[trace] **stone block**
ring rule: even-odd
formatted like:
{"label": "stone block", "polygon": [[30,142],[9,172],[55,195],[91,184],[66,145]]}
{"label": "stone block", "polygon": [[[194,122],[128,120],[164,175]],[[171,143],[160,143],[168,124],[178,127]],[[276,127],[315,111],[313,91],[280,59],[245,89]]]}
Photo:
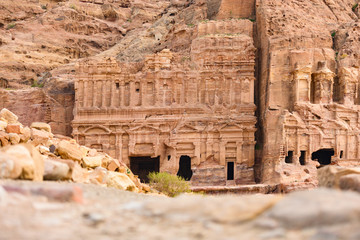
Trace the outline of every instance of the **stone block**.
{"label": "stone block", "polygon": [[33,128],[40,130],[43,130],[47,132],[51,133],[51,126],[49,124],[41,122],[33,122],[30,127]]}
{"label": "stone block", "polygon": [[136,187],[133,181],[125,174],[117,172],[108,172],[107,186],[117,188],[123,190],[135,190],[136,188]]}
{"label": "stone block", "polygon": [[38,150],[31,145],[27,144],[16,144],[18,145],[9,146],[2,149],[1,148],[1,152],[8,156],[8,159],[4,158],[2,160],[6,166],[5,168],[11,172],[1,174],[6,178],[10,178],[17,179],[15,178],[24,179],[38,181],[42,181],[43,177],[44,167],[44,161]]}
{"label": "stone block", "polygon": [[0,120],[0,131],[5,131],[5,130],[7,126],[7,122]]}
{"label": "stone block", "polygon": [[101,156],[97,156],[93,157],[84,157],[82,158],[82,162],[85,168],[86,167],[91,168],[95,168],[101,166],[102,161],[103,157]]}
{"label": "stone block", "polygon": [[28,127],[26,127],[21,130],[22,133],[20,135],[21,141],[22,143],[26,143],[31,137],[31,129]]}
{"label": "stone block", "polygon": [[6,132],[9,133],[13,133],[20,134],[21,132],[20,125],[18,124],[8,124],[6,128]]}
{"label": "stone block", "polygon": [[13,113],[7,109],[5,108],[3,108],[0,112],[0,117],[4,118],[7,122],[11,124],[12,123],[16,123],[18,121],[18,117]]}
{"label": "stone block", "polygon": [[15,133],[9,133],[9,141],[10,141],[12,145],[18,144],[20,141],[21,140],[19,135]]}
{"label": "stone block", "polygon": [[112,159],[107,166],[107,169],[110,171],[114,171],[120,167],[120,165],[118,161],[119,160],[113,159]]}
{"label": "stone block", "polygon": [[62,180],[67,179],[69,175],[70,167],[65,163],[64,163],[47,158],[44,161],[45,170],[44,171],[44,179],[47,180]]}
{"label": "stone block", "polygon": [[43,130],[39,130],[34,128],[31,128],[31,137],[33,145],[36,146],[40,144],[46,145],[47,141],[52,138],[52,134]]}
{"label": "stone block", "polygon": [[58,145],[57,150],[58,154],[64,159],[70,159],[75,160],[80,162],[86,155],[86,154],[81,148],[78,144],[69,142],[70,141],[62,140]]}
{"label": "stone block", "polygon": [[0,140],[1,146],[4,146],[2,147],[9,145],[9,135],[4,132],[0,132]]}
{"label": "stone block", "polygon": [[107,181],[107,179],[108,171],[104,168],[100,167],[96,167],[89,175],[89,179],[90,183],[102,185],[106,185]]}

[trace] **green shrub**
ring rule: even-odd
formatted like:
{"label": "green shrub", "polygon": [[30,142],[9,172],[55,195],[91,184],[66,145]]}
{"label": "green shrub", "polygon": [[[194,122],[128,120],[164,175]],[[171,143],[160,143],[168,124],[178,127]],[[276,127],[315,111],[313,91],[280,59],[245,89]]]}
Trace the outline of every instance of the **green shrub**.
{"label": "green shrub", "polygon": [[42,83],[38,83],[37,80],[34,80],[32,85],[31,86],[31,87],[35,87],[42,88],[44,87],[44,84]]}
{"label": "green shrub", "polygon": [[8,24],[6,29],[8,30],[14,28],[16,25],[16,23],[11,23],[9,24]]}
{"label": "green shrub", "polygon": [[163,193],[171,197],[174,197],[182,193],[189,192],[191,192],[189,183],[187,182],[181,177],[164,172],[157,173],[155,172],[150,172],[148,176],[150,182],[150,186]]}
{"label": "green shrub", "polygon": [[352,9],[354,12],[359,5],[358,2],[357,4],[353,5]]}
{"label": "green shrub", "polygon": [[332,38],[335,38],[336,36],[336,31],[332,31],[331,34]]}

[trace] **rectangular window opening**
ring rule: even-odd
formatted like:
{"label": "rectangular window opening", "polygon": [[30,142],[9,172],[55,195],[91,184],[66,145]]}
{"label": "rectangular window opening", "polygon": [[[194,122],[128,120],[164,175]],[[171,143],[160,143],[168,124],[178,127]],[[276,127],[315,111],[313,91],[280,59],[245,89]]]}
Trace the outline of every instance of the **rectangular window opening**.
{"label": "rectangular window opening", "polygon": [[118,83],[116,83],[116,89],[119,89],[120,88],[120,84]]}
{"label": "rectangular window opening", "polygon": [[341,160],[343,157],[343,150],[340,151],[340,156],[339,156]]}

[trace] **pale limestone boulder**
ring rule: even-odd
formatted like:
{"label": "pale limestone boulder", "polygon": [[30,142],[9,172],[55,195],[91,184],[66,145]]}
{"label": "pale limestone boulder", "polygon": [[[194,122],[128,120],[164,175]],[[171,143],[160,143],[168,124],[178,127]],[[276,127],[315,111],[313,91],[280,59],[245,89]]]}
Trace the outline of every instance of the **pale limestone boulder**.
{"label": "pale limestone boulder", "polygon": [[133,181],[125,174],[117,172],[108,172],[107,186],[117,188],[123,190],[127,190],[136,191],[137,188],[136,187]]}
{"label": "pale limestone boulder", "polygon": [[5,146],[9,145],[9,135],[7,133],[0,131],[0,145],[4,147]]}
{"label": "pale limestone boulder", "polygon": [[[1,149],[1,154],[8,155],[12,162],[13,161],[14,166],[10,167],[11,173],[7,175],[11,178],[16,179],[16,178],[23,179],[38,181],[42,181],[43,177],[44,167],[44,160],[40,154],[32,145],[28,144],[16,144],[18,145],[9,146]],[[1,175],[6,175],[5,173]]]}
{"label": "pale limestone boulder", "polygon": [[85,156],[87,156],[90,149],[90,148],[84,146],[80,146],[80,150],[82,151]]}
{"label": "pale limestone boulder", "polygon": [[40,145],[39,147],[38,145],[38,149],[41,154],[49,153],[50,151],[50,149],[48,147]]}
{"label": "pale limestone boulder", "polygon": [[83,157],[82,162],[83,162],[83,166],[86,167],[91,168],[95,168],[101,166],[102,161],[103,157],[101,156],[97,156],[93,157]]}
{"label": "pale limestone boulder", "polygon": [[0,120],[0,131],[5,131],[5,130],[7,126],[7,122],[5,121]]}
{"label": "pale limestone boulder", "polygon": [[18,117],[13,113],[7,109],[5,108],[3,108],[0,112],[0,117],[4,118],[7,122],[11,124],[12,123],[16,123],[18,121]]}
{"label": "pale limestone boulder", "polygon": [[118,160],[116,159],[114,159],[108,156],[104,155],[104,157],[103,157],[101,166],[104,168],[105,168],[110,171],[114,171],[120,167],[120,164]]}
{"label": "pale limestone boulder", "polygon": [[88,154],[87,156],[92,157],[99,155],[98,154],[97,150],[95,149],[89,149]]}
{"label": "pale limestone boulder", "polygon": [[0,152],[0,179],[16,179],[20,177],[22,171],[22,167],[21,164],[16,164],[16,157],[5,153],[4,152]]}
{"label": "pale limestone boulder", "polygon": [[326,166],[319,169],[318,168],[317,174],[318,176],[319,186],[322,187],[339,188],[340,178],[347,175],[352,174],[360,174],[360,168],[347,168],[332,166]]}
{"label": "pale limestone boulder", "polygon": [[86,155],[86,153],[79,145],[74,142],[72,142],[65,140],[61,140],[63,141],[60,141],[57,147],[57,151],[60,156],[64,159],[70,159],[75,160],[80,162]]}
{"label": "pale limestone boulder", "polygon": [[101,185],[102,185],[106,186],[108,177],[108,172],[105,168],[99,167],[98,167],[91,171],[89,175],[89,179],[90,183]]}
{"label": "pale limestone boulder", "polygon": [[34,128],[31,128],[31,138],[34,145],[35,146],[39,145],[40,144],[46,145],[47,141],[53,137],[51,133],[48,132],[43,130],[39,130]]}
{"label": "pale limestone boulder", "polygon": [[43,130],[47,132],[51,133],[51,126],[49,124],[42,122],[33,122],[30,127],[33,128],[40,130]]}
{"label": "pale limestone boulder", "polygon": [[62,180],[67,179],[69,175],[70,167],[65,163],[64,163],[47,158],[44,161],[44,174],[43,176],[45,180]]}
{"label": "pale limestone boulder", "polygon": [[118,160],[117,159],[113,159],[108,163],[107,168],[109,171],[115,171],[120,168],[120,164]]}
{"label": "pale limestone boulder", "polygon": [[13,146],[14,145],[20,143],[21,138],[20,137],[18,134],[14,133],[9,133],[9,140]]}
{"label": "pale limestone boulder", "polygon": [[31,137],[31,129],[29,127],[26,127],[22,128],[20,136],[22,144],[23,143],[24,143],[28,142]]}
{"label": "pale limestone boulder", "polygon": [[71,173],[71,178],[74,182],[79,183],[89,183],[89,174],[87,170],[81,167],[78,163],[79,162],[74,162],[74,164]]}

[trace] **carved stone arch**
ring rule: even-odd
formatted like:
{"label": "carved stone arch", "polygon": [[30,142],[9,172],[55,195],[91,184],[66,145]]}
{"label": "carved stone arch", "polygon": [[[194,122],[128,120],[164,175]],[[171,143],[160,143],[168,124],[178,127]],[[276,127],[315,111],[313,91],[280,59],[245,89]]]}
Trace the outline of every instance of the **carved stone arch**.
{"label": "carved stone arch", "polygon": [[106,128],[105,126],[99,125],[95,125],[93,126],[92,126],[84,130],[84,133],[87,134],[107,134],[111,133],[110,129]]}

